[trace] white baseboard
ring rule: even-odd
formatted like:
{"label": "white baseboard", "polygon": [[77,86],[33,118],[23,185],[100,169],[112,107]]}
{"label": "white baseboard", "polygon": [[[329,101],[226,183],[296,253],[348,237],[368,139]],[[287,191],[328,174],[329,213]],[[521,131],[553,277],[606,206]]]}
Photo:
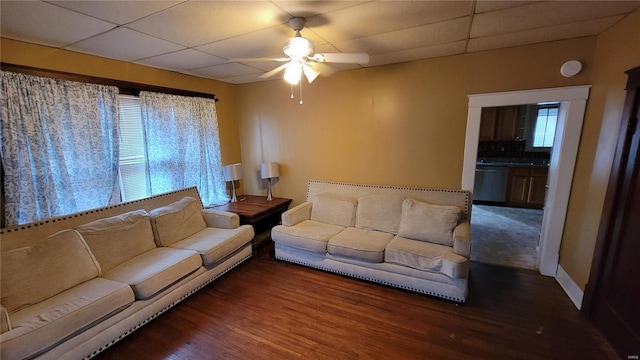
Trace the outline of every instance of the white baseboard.
{"label": "white baseboard", "polygon": [[555,277],[557,281],[572,301],[578,310],[582,309],[581,308],[584,293],[562,267],[558,264],[556,276]]}

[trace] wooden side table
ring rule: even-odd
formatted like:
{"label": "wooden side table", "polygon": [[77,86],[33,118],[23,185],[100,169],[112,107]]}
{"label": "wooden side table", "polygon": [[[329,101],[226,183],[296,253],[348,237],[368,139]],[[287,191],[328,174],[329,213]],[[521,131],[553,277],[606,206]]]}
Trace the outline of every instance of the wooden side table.
{"label": "wooden side table", "polygon": [[272,201],[267,201],[266,196],[244,195],[237,195],[238,202],[230,202],[220,206],[212,207],[216,210],[226,211],[235,213],[239,215],[241,224],[248,224],[253,226],[256,235],[252,241],[254,249],[270,240],[270,230],[276,225],[280,224],[282,213],[288,209],[292,199],[274,197]]}

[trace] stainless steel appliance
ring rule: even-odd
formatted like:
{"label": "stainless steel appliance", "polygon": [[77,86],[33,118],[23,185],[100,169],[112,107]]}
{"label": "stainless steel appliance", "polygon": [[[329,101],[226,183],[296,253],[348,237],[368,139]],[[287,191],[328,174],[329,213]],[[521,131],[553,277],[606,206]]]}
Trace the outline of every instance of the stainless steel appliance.
{"label": "stainless steel appliance", "polygon": [[506,166],[500,166],[478,165],[476,168],[474,186],[474,190],[473,199],[479,201],[505,202],[507,197],[507,189],[509,172],[509,168]]}

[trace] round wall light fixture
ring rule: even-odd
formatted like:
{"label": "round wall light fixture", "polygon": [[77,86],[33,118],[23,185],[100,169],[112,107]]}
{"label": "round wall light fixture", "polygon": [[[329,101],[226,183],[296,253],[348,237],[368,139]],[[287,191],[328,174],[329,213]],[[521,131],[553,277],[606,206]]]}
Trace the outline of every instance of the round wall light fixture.
{"label": "round wall light fixture", "polygon": [[571,60],[566,62],[561,66],[560,73],[565,77],[572,77],[576,75],[581,71],[582,67],[582,65],[580,61],[576,60]]}

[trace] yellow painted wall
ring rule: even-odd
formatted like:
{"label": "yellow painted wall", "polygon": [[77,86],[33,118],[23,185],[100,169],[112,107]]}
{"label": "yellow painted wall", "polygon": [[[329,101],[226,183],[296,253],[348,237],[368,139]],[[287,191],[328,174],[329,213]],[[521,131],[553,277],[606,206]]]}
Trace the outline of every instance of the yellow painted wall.
{"label": "yellow painted wall", "polygon": [[242,161],[236,110],[236,89],[234,85],[222,82],[178,73],[110,59],[21,42],[2,38],[0,45],[0,59],[4,63],[27,66],[45,69],[132,82],[213,94],[221,100],[215,104],[218,116],[222,158],[223,164],[228,164]]}
{"label": "yellow painted wall", "polygon": [[587,106],[573,184],[560,254],[560,264],[582,290],[588,280],[598,230],[613,157],[617,140],[625,97],[625,88],[627,77],[624,71],[640,66],[640,11],[636,11],[616,25],[598,36],[591,79],[593,84]]}
{"label": "yellow painted wall", "polygon": [[[299,106],[297,90],[293,101],[289,97],[289,86],[281,79],[267,82],[239,85],[237,94],[239,107],[238,113],[245,174],[257,174],[243,179],[247,193],[264,194],[264,186],[257,176],[258,165],[265,161],[278,161],[281,165],[280,182],[274,186],[274,195],[294,198],[294,204],[304,201],[307,180],[315,179],[365,183],[460,189],[469,94],[589,84],[596,39],[590,37],[557,42],[340,72],[326,78],[319,78],[312,84],[303,85],[304,104]],[[586,64],[584,72],[574,78],[563,78],[559,72],[560,66],[569,59],[580,59]]]}

